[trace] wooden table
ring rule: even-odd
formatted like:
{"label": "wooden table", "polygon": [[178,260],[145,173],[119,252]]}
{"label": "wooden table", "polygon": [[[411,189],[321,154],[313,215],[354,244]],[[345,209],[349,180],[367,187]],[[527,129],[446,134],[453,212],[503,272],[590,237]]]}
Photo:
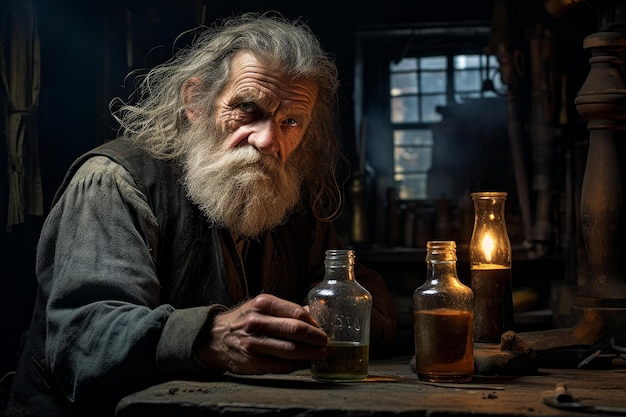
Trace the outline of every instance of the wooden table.
{"label": "wooden table", "polygon": [[[537,375],[514,377],[475,377],[472,382],[461,384],[433,384],[419,381],[410,369],[410,357],[370,362],[370,375],[366,381],[355,383],[329,384],[317,382],[311,378],[309,371],[300,371],[286,375],[245,376],[225,375],[218,381],[173,381],[154,386],[123,398],[117,406],[116,417],[197,416],[277,416],[284,417],[323,416],[328,417],[351,416],[460,416],[464,415],[533,416],[549,416],[626,415],[626,369],[596,370],[566,370],[540,369]],[[588,406],[619,407],[604,413],[563,410],[544,404],[543,397],[554,398],[555,386],[561,382],[565,383],[573,397]]]}

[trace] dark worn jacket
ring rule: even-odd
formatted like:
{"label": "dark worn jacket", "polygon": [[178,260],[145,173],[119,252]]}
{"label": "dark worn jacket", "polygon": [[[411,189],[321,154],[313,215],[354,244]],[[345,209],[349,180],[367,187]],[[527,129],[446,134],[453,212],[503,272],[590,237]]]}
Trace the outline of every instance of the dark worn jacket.
{"label": "dark worn jacket", "polygon": [[[167,379],[216,377],[193,357],[191,345],[215,308],[230,307],[262,291],[300,303],[304,302],[308,290],[323,277],[325,249],[341,247],[331,223],[319,222],[307,208],[294,212],[285,223],[264,234],[257,240],[247,242],[246,256],[241,256],[229,232],[211,225],[196,206],[188,199],[180,180],[180,168],[176,163],[156,159],[118,138],[80,157],[70,169],[43,227],[37,254],[38,293],[28,339],[19,363],[6,416],[87,416],[112,415],[116,403],[122,396]],[[396,313],[382,278],[372,271],[357,265],[357,280],[371,292],[374,303],[371,332],[372,342],[391,340],[395,335]]]}

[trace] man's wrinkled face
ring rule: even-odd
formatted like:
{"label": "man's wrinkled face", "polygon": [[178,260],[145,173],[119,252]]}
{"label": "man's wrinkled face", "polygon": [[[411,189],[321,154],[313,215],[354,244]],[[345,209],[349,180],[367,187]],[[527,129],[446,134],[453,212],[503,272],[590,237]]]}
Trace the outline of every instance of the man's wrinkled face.
{"label": "man's wrinkled face", "polygon": [[225,149],[251,145],[264,154],[276,156],[283,164],[301,141],[310,121],[317,94],[317,89],[314,84],[289,80],[279,73],[270,69],[249,52],[241,51],[233,58],[231,69],[231,81],[226,90],[218,100],[217,122],[229,136],[223,145]]}
{"label": "man's wrinkled face", "polygon": [[230,80],[225,90],[217,99],[215,114],[207,120],[191,107],[186,112],[192,126],[180,139],[188,142],[188,152],[185,161],[185,182],[190,198],[199,205],[211,221],[238,234],[251,237],[280,224],[288,213],[299,201],[301,181],[294,152],[302,140],[311,119],[317,95],[317,88],[313,83],[289,79],[285,75],[269,66],[248,51],[237,52],[231,63]]}

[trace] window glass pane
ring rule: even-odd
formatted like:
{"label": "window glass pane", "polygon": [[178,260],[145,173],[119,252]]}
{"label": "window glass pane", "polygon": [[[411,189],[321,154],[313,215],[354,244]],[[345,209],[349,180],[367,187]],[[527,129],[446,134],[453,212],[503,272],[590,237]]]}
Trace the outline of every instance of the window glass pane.
{"label": "window glass pane", "polygon": [[469,68],[480,68],[481,64],[480,55],[458,55],[453,58],[454,69],[458,69],[463,70]]}
{"label": "window glass pane", "polygon": [[394,152],[394,172],[398,173],[407,172],[426,172],[431,168],[432,160],[432,147],[395,147]]}
{"label": "window glass pane", "polygon": [[428,70],[435,69],[433,70],[446,69],[447,67],[447,61],[445,56],[438,56],[434,57],[424,57],[420,59],[420,70]]}
{"label": "window glass pane", "polygon": [[390,84],[391,88],[390,95],[393,96],[397,96],[403,94],[415,94],[418,92],[417,83],[416,73],[400,73],[396,74],[391,74]]}
{"label": "window glass pane", "polygon": [[446,96],[442,94],[441,95],[423,96],[422,99],[423,113],[422,118],[424,122],[438,122],[442,120],[442,115],[436,111],[436,106],[442,106],[446,104]]}
{"label": "window glass pane", "polygon": [[445,93],[446,89],[446,71],[429,71],[427,72],[420,72],[420,83],[423,93]]}
{"label": "window glass pane", "polygon": [[396,123],[409,122],[418,122],[418,100],[416,96],[410,96],[408,97],[397,97],[391,98],[391,118],[392,122]]}
{"label": "window glass pane", "polygon": [[455,91],[480,91],[482,83],[479,70],[466,70],[464,71],[455,71],[454,76],[454,81]]}
{"label": "window glass pane", "polygon": [[400,199],[415,200],[427,198],[427,174],[396,174],[394,178],[396,182],[398,190],[398,195]]}
{"label": "window glass pane", "polygon": [[393,131],[394,139],[394,145],[399,146],[405,145],[422,146],[433,146],[433,133],[431,129],[397,129]]}
{"label": "window glass pane", "polygon": [[488,57],[489,63],[489,67],[491,70],[499,68],[499,63],[497,57],[493,55],[491,55]]}
{"label": "window glass pane", "polygon": [[393,60],[390,64],[390,72],[417,70],[417,58],[404,58],[396,64]]}

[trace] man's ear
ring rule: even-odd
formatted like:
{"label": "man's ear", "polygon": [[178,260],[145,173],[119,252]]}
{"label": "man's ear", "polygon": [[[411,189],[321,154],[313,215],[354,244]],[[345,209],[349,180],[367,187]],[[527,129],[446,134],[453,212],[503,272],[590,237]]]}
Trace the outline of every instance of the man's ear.
{"label": "man's ear", "polygon": [[195,100],[192,98],[197,91],[196,90],[199,85],[201,81],[198,77],[192,77],[187,80],[183,85],[182,90],[182,97],[186,116],[188,120],[192,123],[199,117],[199,112],[195,104]]}

